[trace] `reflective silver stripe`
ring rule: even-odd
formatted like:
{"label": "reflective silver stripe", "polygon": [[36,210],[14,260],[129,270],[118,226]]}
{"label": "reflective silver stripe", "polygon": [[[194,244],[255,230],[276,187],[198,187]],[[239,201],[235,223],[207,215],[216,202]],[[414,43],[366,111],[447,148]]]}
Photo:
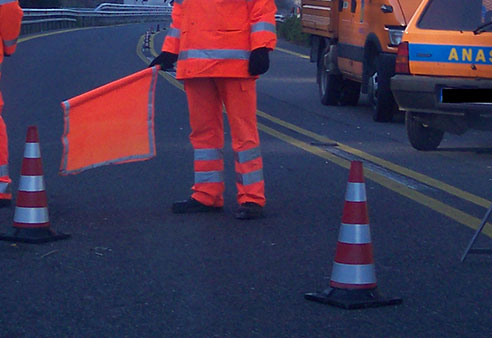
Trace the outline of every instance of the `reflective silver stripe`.
{"label": "reflective silver stripe", "polygon": [[5,47],[11,47],[16,45],[17,43],[17,39],[12,39],[14,40],[4,40],[3,42]]}
{"label": "reflective silver stripe", "polygon": [[195,183],[220,183],[224,181],[223,172],[221,171],[208,171],[206,172],[195,172]]}
{"label": "reflective silver stripe", "polygon": [[9,183],[4,182],[0,182],[0,193],[7,193],[8,191]]}
{"label": "reflective silver stripe", "polygon": [[169,28],[167,35],[167,36],[171,37],[180,38],[181,32],[179,29],[175,28]]}
{"label": "reflective silver stripe", "polygon": [[8,3],[18,1],[16,0],[0,0],[0,5],[2,5]]}
{"label": "reflective silver stripe", "polygon": [[40,158],[41,157],[39,143],[28,142],[27,141],[25,145],[24,156],[25,158],[36,159]]}
{"label": "reflective silver stripe", "polygon": [[351,202],[362,202],[366,201],[366,196],[365,183],[358,183],[348,182],[347,184],[347,188],[345,198],[346,201]]}
{"label": "reflective silver stripe", "polygon": [[21,175],[20,178],[19,187],[19,191],[30,192],[36,192],[43,191],[45,190],[45,186],[43,176],[27,176]]}
{"label": "reflective silver stripe", "polygon": [[364,244],[371,243],[371,237],[369,225],[365,224],[346,224],[342,223],[340,228],[338,240],[340,242],[351,244]]}
{"label": "reflective silver stripe", "polygon": [[248,60],[249,58],[250,52],[245,50],[241,50],[213,49],[197,49],[193,50],[187,50],[179,53],[179,60],[196,59],[231,59]]}
{"label": "reflective silver stripe", "polygon": [[223,150],[221,149],[216,149],[212,148],[210,149],[195,149],[194,152],[194,160],[197,161],[204,161],[219,160],[223,159]]}
{"label": "reflective silver stripe", "polygon": [[49,221],[48,212],[48,208],[44,207],[42,208],[38,208],[18,207],[18,205],[15,209],[14,222],[23,223],[31,223],[29,224],[38,223],[46,223]]}
{"label": "reflective silver stripe", "polygon": [[0,167],[0,177],[3,176],[9,176],[9,170],[8,165],[3,165],[1,166]]}
{"label": "reflective silver stripe", "polygon": [[352,264],[345,264],[333,262],[333,268],[331,277],[331,281],[347,284],[369,284],[376,283],[376,276],[374,266],[373,264],[362,265]]}
{"label": "reflective silver stripe", "polygon": [[251,33],[259,32],[261,31],[265,31],[269,32],[276,33],[276,26],[268,22],[259,22],[257,23],[252,25],[251,28]]}
{"label": "reflective silver stripe", "polygon": [[263,181],[263,170],[262,169],[245,174],[241,174],[237,173],[237,182],[243,185],[248,185],[259,182]]}
{"label": "reflective silver stripe", "polygon": [[148,98],[147,125],[148,129],[149,145],[149,153],[135,156],[135,158],[141,157],[143,158],[147,157],[154,156],[156,152],[155,148],[154,129],[154,104],[155,88],[157,80],[159,75],[158,71],[157,66],[153,66],[152,71],[151,84],[149,88]]}
{"label": "reflective silver stripe", "polygon": [[69,122],[70,104],[68,100],[67,101],[63,101],[64,111],[64,122],[65,130],[62,138],[63,148],[63,155],[62,172],[67,173],[66,169],[67,167],[69,148],[69,144],[67,135],[69,134]]}
{"label": "reflective silver stripe", "polygon": [[239,152],[235,152],[235,160],[240,163],[244,163],[258,158],[262,156],[261,155],[260,147],[256,147],[248,150],[243,151]]}

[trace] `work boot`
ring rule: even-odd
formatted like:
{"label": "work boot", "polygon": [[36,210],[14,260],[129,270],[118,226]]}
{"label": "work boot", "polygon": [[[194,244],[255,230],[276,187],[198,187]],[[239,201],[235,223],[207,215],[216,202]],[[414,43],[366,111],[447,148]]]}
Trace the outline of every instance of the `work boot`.
{"label": "work boot", "polygon": [[240,219],[246,220],[253,219],[261,218],[263,215],[263,207],[258,204],[251,202],[247,202],[240,205],[235,214],[235,218]]}
{"label": "work boot", "polygon": [[189,199],[182,201],[177,201],[172,204],[172,212],[177,214],[190,213],[214,212],[222,211],[222,207],[218,207],[208,206],[201,203],[190,197]]}

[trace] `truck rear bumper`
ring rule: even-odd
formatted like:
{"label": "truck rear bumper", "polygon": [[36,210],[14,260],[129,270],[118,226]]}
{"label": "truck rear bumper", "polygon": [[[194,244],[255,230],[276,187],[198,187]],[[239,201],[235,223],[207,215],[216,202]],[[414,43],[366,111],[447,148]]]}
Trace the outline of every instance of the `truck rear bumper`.
{"label": "truck rear bumper", "polygon": [[[407,111],[426,113],[458,115],[474,114],[485,115],[492,115],[492,94],[483,102],[475,102],[472,94],[467,100],[466,93],[481,92],[484,90],[492,92],[492,79],[483,79],[442,77],[420,76],[397,74],[391,78],[391,89],[400,110]],[[453,100],[454,93],[464,96],[464,100]]]}

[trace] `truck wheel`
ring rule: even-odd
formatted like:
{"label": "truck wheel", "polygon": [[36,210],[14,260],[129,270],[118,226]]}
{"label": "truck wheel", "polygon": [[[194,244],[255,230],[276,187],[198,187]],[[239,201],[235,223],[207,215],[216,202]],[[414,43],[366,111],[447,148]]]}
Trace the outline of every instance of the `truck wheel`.
{"label": "truck wheel", "polygon": [[358,82],[347,79],[344,79],[342,85],[340,100],[341,105],[347,105],[354,106],[358,104],[360,93],[361,84]]}
{"label": "truck wheel", "polygon": [[390,88],[390,79],[393,74],[393,69],[388,69],[383,66],[378,56],[374,60],[374,65],[375,73],[369,78],[369,99],[374,111],[373,114],[373,120],[379,122],[390,122],[392,119],[394,114],[399,110]]}
{"label": "truck wheel", "polygon": [[340,100],[342,79],[341,75],[330,74],[327,69],[325,63],[325,58],[329,51],[329,47],[323,51],[323,55],[318,61],[317,68],[317,72],[319,91],[321,102],[324,105],[338,105]]}
{"label": "truck wheel", "polygon": [[405,122],[407,134],[409,140],[411,144],[415,149],[425,151],[435,150],[440,144],[443,138],[444,133],[443,131],[426,125],[416,117],[419,116],[415,113],[410,112],[406,112],[405,118]]}

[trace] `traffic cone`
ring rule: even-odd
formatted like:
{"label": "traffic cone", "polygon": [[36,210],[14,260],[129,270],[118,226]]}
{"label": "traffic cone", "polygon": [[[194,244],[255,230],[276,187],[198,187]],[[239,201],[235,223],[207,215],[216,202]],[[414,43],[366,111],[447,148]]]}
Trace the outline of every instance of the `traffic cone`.
{"label": "traffic cone", "polygon": [[38,133],[36,126],[30,126],[28,128],[19,184],[19,189],[16,201],[16,206],[14,215],[13,228],[9,234],[0,234],[0,240],[16,242],[39,243],[65,239],[71,236],[67,234],[55,233],[50,227],[47,203],[40,151]]}
{"label": "traffic cone", "polygon": [[150,34],[148,30],[145,35],[143,48],[145,49],[149,49],[150,47]]}
{"label": "traffic cone", "polygon": [[386,298],[382,296],[377,288],[377,284],[371,239],[362,162],[358,161],[352,161],[348,181],[342,218],[329,287],[322,292],[306,293],[305,299],[332,305],[348,309],[352,309],[401,304],[402,298]]}

